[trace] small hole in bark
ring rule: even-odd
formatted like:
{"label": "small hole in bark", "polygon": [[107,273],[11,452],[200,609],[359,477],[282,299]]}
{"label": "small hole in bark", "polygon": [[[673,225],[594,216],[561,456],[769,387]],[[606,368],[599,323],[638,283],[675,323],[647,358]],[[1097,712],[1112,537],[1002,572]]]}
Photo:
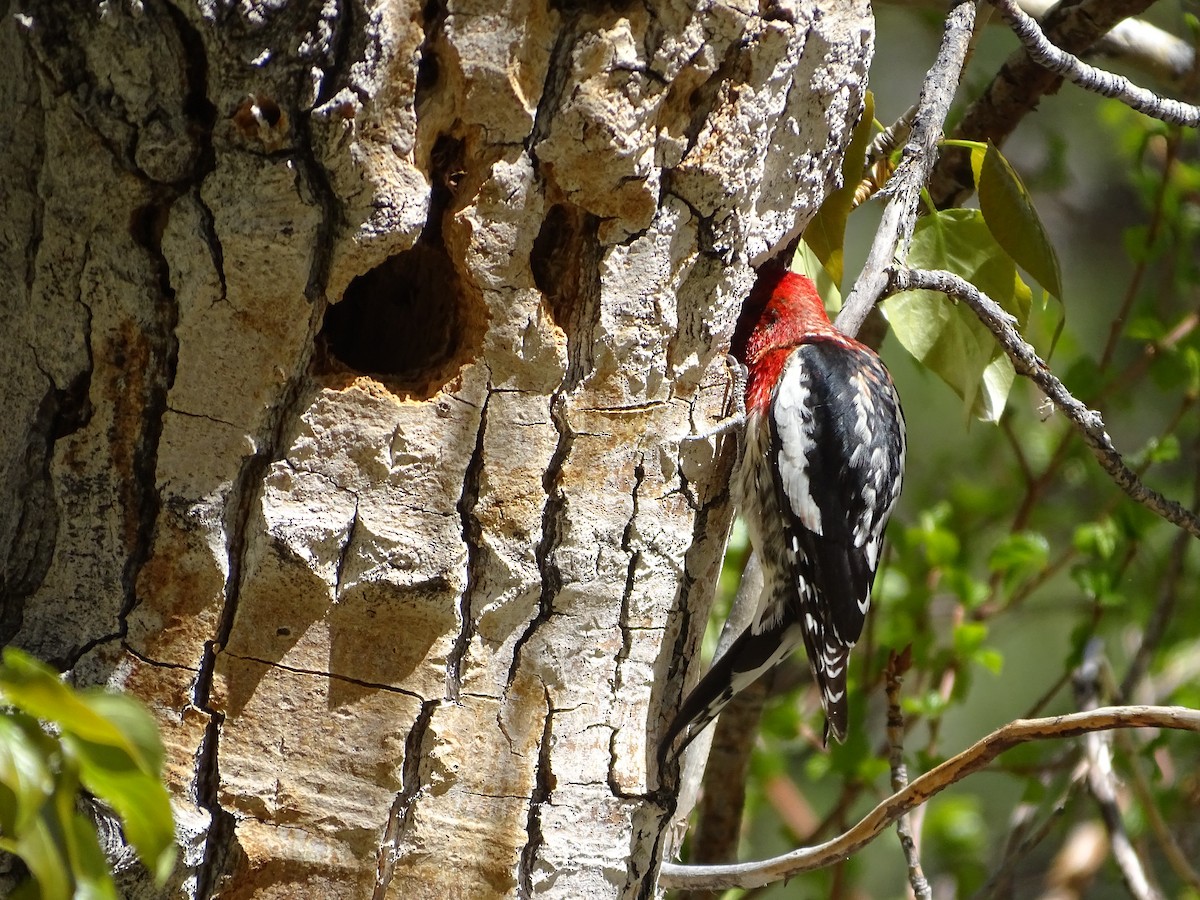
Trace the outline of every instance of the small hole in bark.
{"label": "small hole in bark", "polygon": [[437,85],[440,72],[440,65],[436,52],[431,48],[422,48],[417,74],[415,89],[418,106],[429,91]]}
{"label": "small hole in bark", "polygon": [[536,285],[546,298],[550,314],[556,324],[568,334],[572,333],[576,317],[573,313],[582,278],[581,263],[591,255],[584,252],[585,242],[594,239],[598,222],[577,207],[565,204],[558,204],[551,208],[534,242],[530,257],[530,267]]}
{"label": "small hole in bark", "polygon": [[165,205],[152,203],[135,208],[131,214],[129,224],[130,235],[137,244],[156,253],[161,250],[161,240],[169,218],[169,208]]}
{"label": "small hole in bark", "polygon": [[566,387],[571,387],[592,371],[591,334],[598,320],[600,291],[599,272],[602,253],[597,236],[600,219],[571,205],[559,203],[550,209],[530,252],[530,267],[535,283],[544,296],[550,316],[567,337],[568,369],[564,381]]}
{"label": "small hole in bark", "polygon": [[273,127],[279,122],[282,116],[282,111],[279,106],[273,99],[267,97],[259,99],[258,104],[259,109],[264,120],[268,126]]}
{"label": "small hole in bark", "polygon": [[318,375],[347,370],[374,376],[394,390],[428,399],[448,382],[478,353],[486,320],[482,299],[472,285],[464,285],[443,246],[420,240],[413,248],[394,256],[350,283],[342,300],[328,309],[319,339],[324,352],[318,355]]}
{"label": "small hole in bark", "polygon": [[432,192],[429,218],[426,228],[426,237],[430,236],[430,229],[434,229],[434,235],[440,235],[442,217],[452,201],[466,174],[465,142],[458,138],[443,134],[436,141],[431,152],[430,163],[432,178]]}

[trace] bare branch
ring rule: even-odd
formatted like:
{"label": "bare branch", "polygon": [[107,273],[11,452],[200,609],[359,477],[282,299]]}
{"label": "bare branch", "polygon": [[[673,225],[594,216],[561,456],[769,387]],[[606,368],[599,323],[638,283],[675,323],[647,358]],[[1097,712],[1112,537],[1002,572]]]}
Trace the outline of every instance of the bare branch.
{"label": "bare branch", "polygon": [[664,888],[713,889],[753,888],[827,866],[860,850],[907,812],[920,806],[949,786],[986,767],[999,755],[1017,745],[1035,740],[1062,739],[1114,728],[1165,728],[1200,732],[1200,711],[1181,707],[1125,706],[1104,708],[1060,716],[1010,722],[912,782],[903,790],[887,798],[845,833],[814,847],[804,848],[764,861],[721,866],[685,866],[666,864],[662,866],[659,885]]}
{"label": "bare branch", "polygon": [[[1038,811],[1037,805],[1022,801],[1014,810],[1003,856],[994,869],[992,875],[976,895],[977,899],[1014,896],[1012,884],[1016,873],[1016,862],[1026,859],[1034,848],[1038,846],[1060,820],[1081,776],[1073,776],[1040,823],[1035,822]],[[1048,779],[1043,775],[1041,779],[1044,786]]]}
{"label": "bare branch", "polygon": [[[699,816],[692,838],[691,861],[698,863],[727,862],[736,858],[744,812],[750,759],[758,734],[763,708],[768,697],[776,670],[773,670],[734,696],[717,721],[705,768]],[[691,895],[687,900],[700,900],[710,894]]]}
{"label": "bare branch", "polygon": [[835,323],[838,329],[852,337],[856,334],[887,283],[887,269],[899,253],[905,254],[913,231],[920,195],[936,160],[936,145],[942,134],[943,124],[954,96],[971,41],[976,15],[977,0],[957,0],[947,17],[942,43],[935,62],[926,75],[911,132],[903,152],[901,161],[888,183],[887,190],[890,196],[865,265]]}
{"label": "bare branch", "polygon": [[[1131,18],[1119,22],[1091,46],[1088,55],[1101,55],[1118,61],[1148,74],[1164,85],[1176,90],[1185,91],[1192,88],[1195,76],[1196,56],[1194,47],[1188,42],[1144,20]],[[1055,6],[1057,0],[1019,0],[1019,8],[1040,22]],[[882,0],[886,5],[942,11],[945,6],[944,0]]]}
{"label": "bare branch", "polygon": [[[1165,571],[1160,582],[1158,598],[1133,658],[1116,694],[1117,702],[1126,703],[1132,700],[1149,668],[1151,659],[1158,650],[1167,632],[1168,625],[1174,616],[1185,566],[1188,546],[1187,535],[1181,532],[1173,543],[1168,558]],[[1194,478],[1193,511],[1200,512],[1200,435],[1194,440],[1195,465]]]}
{"label": "bare branch", "polygon": [[967,304],[994,335],[1013,363],[1016,372],[1032,380],[1075,427],[1102,467],[1119,487],[1134,500],[1195,537],[1200,538],[1200,518],[1176,502],[1168,499],[1144,484],[1133,470],[1128,467],[1107,434],[1101,415],[1075,398],[1016,330],[1016,321],[994,301],[964,279],[950,272],[892,268],[889,293],[918,289],[938,291]]}
{"label": "bare branch", "polygon": [[1064,77],[1082,88],[1107,97],[1117,99],[1139,112],[1168,123],[1193,127],[1200,123],[1200,107],[1174,100],[1161,98],[1149,91],[1134,84],[1124,77],[1093,67],[1055,46],[1048,40],[1035,20],[1022,11],[1013,0],[990,0],[1025,46],[1030,58],[1048,70]]}
{"label": "bare branch", "polygon": [[[1033,61],[1023,47],[1009,57],[980,96],[970,104],[950,135],[958,139],[990,141],[1000,147],[1028,113],[1036,109],[1043,96],[1054,91],[1060,83],[1060,77]],[[1060,3],[1046,15],[1042,23],[1043,32],[1060,48],[1071,53],[1084,53],[1119,21],[1142,12],[1155,0],[1082,0],[1072,4]],[[927,187],[938,209],[961,205],[963,199],[974,190],[968,151],[948,147],[937,166]]]}

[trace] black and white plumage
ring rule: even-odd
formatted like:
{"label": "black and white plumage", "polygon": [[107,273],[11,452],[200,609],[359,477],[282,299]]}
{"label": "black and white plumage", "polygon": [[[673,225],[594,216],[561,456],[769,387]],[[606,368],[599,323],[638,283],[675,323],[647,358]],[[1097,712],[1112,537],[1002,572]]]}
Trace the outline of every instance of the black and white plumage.
{"label": "black and white plumage", "polygon": [[826,715],[825,738],[845,739],[847,720],[846,675],[850,651],[861,634],[880,557],[885,527],[902,488],[906,432],[899,400],[888,372],[873,350],[833,329],[812,283],[802,276],[779,272],[762,274],[748,303],[762,309],[741,349],[748,368],[744,444],[732,491],[763,569],[764,588],[750,627],[739,636],[686,699],[662,742],[664,756],[683,734],[680,750],[712,721],[732,697],[804,644]]}

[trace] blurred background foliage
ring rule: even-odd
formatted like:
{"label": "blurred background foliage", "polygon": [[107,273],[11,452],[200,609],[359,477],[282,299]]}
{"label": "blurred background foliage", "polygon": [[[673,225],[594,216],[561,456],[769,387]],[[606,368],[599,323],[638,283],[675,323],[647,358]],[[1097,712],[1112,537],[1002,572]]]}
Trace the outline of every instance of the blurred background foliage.
{"label": "blurred background foliage", "polygon": [[[962,400],[905,352],[892,335],[881,349],[904,400],[909,432],[907,482],[894,518],[866,632],[851,662],[851,735],[845,745],[820,750],[820,707],[797,655],[775,683],[801,686],[769,699],[754,753],[738,859],[761,858],[834,837],[890,793],[882,677],[890,652],[912,645],[913,664],[904,681],[905,755],[911,778],[1010,720],[1125,702],[1200,706],[1200,614],[1194,541],[1126,498],[1032,384],[1018,378],[998,425],[966,415]],[[1076,397],[1101,411],[1115,444],[1148,484],[1192,509],[1200,502],[1200,430],[1195,409],[1200,389],[1200,154],[1196,132],[1164,125],[1067,84],[1029,116],[1003,150],[1032,193],[1062,265],[1063,303],[1046,302],[1037,286],[1026,335]],[[933,897],[1129,897],[1111,854],[1103,819],[1083,776],[1083,741],[1054,741],[1021,746],[931,801],[914,820]],[[1133,731],[1113,735],[1114,768],[1122,821],[1151,878],[1167,897],[1200,897],[1200,742],[1194,734]],[[914,102],[941,35],[942,14],[881,5],[871,83],[879,122],[890,124]],[[901,897],[908,894],[905,861],[893,832],[841,865],[758,891],[728,893],[728,898]],[[955,111],[979,93],[1017,42],[1004,27],[989,27],[967,71]],[[707,644],[711,653],[746,558],[745,532],[735,528]],[[861,264],[881,209],[877,199],[850,215],[844,290]],[[1157,22],[1179,36],[1195,32],[1186,4],[1160,1],[1152,11]],[[1087,653],[1089,678],[1072,679]]]}

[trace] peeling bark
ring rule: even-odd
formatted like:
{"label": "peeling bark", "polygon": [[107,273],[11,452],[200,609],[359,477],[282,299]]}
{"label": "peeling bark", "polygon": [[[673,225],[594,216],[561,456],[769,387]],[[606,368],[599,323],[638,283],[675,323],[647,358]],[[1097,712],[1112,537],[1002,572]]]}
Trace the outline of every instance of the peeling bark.
{"label": "peeling bark", "polygon": [[756,265],[803,227],[832,183],[860,102],[873,39],[868,3],[650,4],[395,2],[63,4],[16,0],[2,21],[0,249],[11,277],[0,284],[0,339],[8,415],[0,426],[0,631],[87,683],[111,683],[143,698],[161,721],[184,853],[173,883],[158,892],[136,872],[121,873],[128,897],[650,897],[674,802],[651,768],[661,717],[678,702],[706,613],[729,522],[728,451],[684,439],[718,412],[724,395],[724,351]]}

